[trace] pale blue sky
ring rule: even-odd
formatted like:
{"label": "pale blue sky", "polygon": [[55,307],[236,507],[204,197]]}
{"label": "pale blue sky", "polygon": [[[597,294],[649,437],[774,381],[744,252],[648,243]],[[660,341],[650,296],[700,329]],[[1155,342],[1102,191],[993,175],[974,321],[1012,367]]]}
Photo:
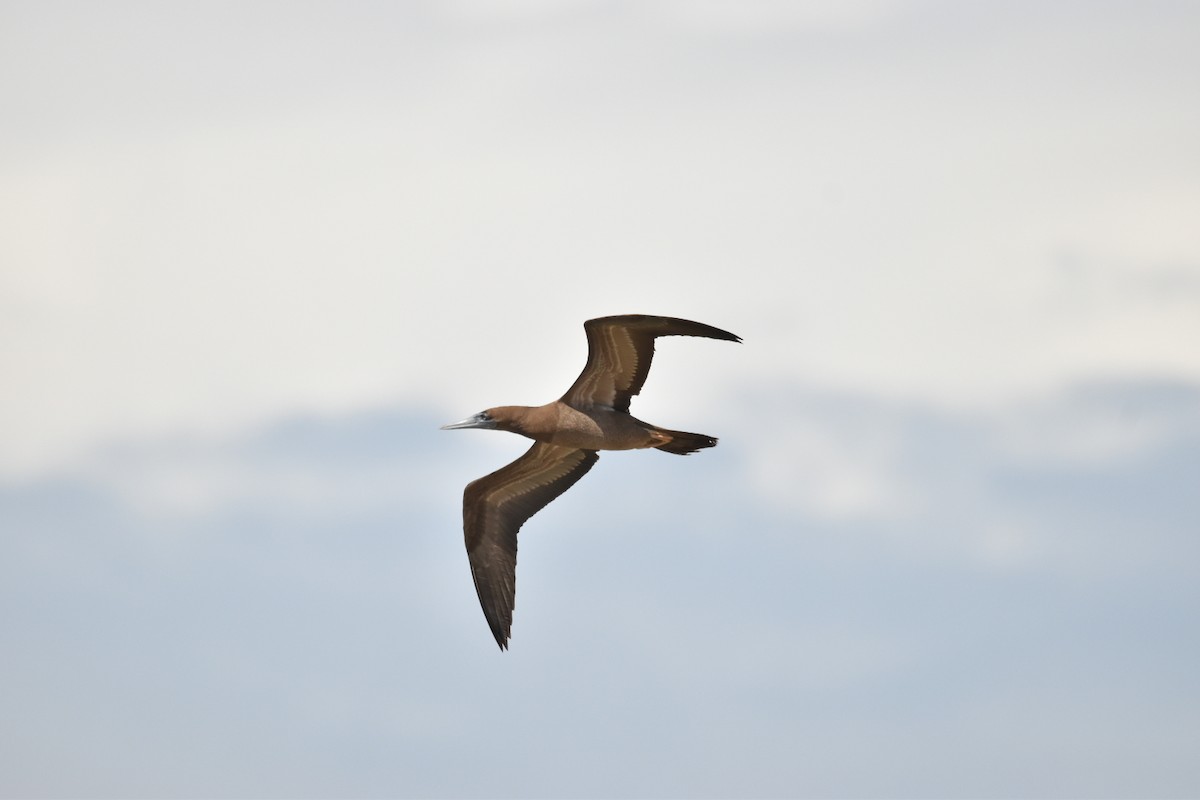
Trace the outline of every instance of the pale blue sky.
{"label": "pale blue sky", "polygon": [[[463,2],[435,3],[0,3],[0,582],[0,796],[1195,796],[1200,790],[1192,743],[1200,738],[1200,356],[1200,12],[1190,3]],[[524,450],[516,436],[435,429],[495,403],[543,403],[566,389],[585,357],[584,318],[626,312],[684,315],[739,333],[746,343],[666,340],[634,413],[654,423],[721,436],[721,446],[689,458],[615,452],[524,529],[512,651],[498,653],[474,597],[459,529],[461,487]]]}

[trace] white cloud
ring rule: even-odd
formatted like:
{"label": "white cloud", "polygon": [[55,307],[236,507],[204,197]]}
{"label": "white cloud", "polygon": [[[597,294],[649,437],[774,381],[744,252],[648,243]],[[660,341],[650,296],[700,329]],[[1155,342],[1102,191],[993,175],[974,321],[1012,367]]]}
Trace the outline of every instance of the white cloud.
{"label": "white cloud", "polygon": [[[1200,244],[1191,225],[1200,197],[1192,150],[1200,129],[1177,76],[1195,52],[1156,19],[1092,19],[1100,32],[1135,25],[1119,42],[1132,55],[1115,74],[1108,33],[1085,35],[1057,16],[1032,33],[1015,11],[989,47],[973,47],[977,20],[948,15],[943,32],[922,30],[893,4],[764,4],[665,5],[556,13],[551,28],[516,22],[480,29],[450,13],[291,17],[264,60],[247,28],[232,34],[202,13],[181,32],[169,12],[147,15],[135,35],[124,17],[64,20],[64,36],[33,48],[46,22],[30,11],[28,44],[10,50],[1,91],[21,109],[0,153],[0,271],[3,474],[27,473],[76,461],[97,443],[127,436],[234,430],[297,411],[338,412],[389,402],[455,404],[453,416],[498,402],[542,402],[562,392],[583,359],[582,319],[632,311],[690,316],[732,329],[747,339],[735,356],[715,355],[711,380],[795,378],[845,390],[963,409],[992,407],[1084,378],[1137,373],[1199,379],[1200,295],[1183,293],[1153,302],[1120,290],[1074,299],[1055,272],[1060,252],[1114,253],[1137,269],[1166,260],[1189,281],[1200,273]],[[826,474],[828,509],[893,502],[871,469]],[[777,44],[760,52],[735,44],[747,28],[776,32]],[[98,27],[81,76],[63,47],[88,40],[87,25]],[[817,50],[785,37],[814,26],[832,38]],[[678,376],[691,376],[707,356],[680,347]],[[1084,77],[1109,76],[1105,92],[1079,92]],[[699,29],[662,22],[678,16],[698,20]],[[516,16],[542,20],[535,3]],[[495,349],[498,330],[513,347]]]}
{"label": "white cloud", "polygon": [[653,13],[671,21],[680,20],[718,35],[742,33],[769,34],[790,33],[799,30],[836,31],[867,26],[899,12],[906,4],[892,0],[848,0],[841,2],[822,0],[807,0],[800,2],[785,0],[750,0],[746,2],[731,2],[727,0],[669,0],[665,2],[644,4]]}
{"label": "white cloud", "polygon": [[1100,468],[1136,460],[1159,449],[1200,436],[1200,414],[1195,407],[1195,392],[1176,386],[1150,386],[1142,389],[1102,384],[1078,387],[1069,394],[1034,400],[999,413],[990,422],[992,444],[1002,456],[1029,464],[1074,466]]}
{"label": "white cloud", "polygon": [[776,514],[803,527],[819,526],[832,535],[871,539],[874,546],[900,547],[913,558],[966,562],[1001,571],[1051,569],[1079,575],[1101,575],[1159,558],[1177,543],[1180,516],[1191,495],[1187,453],[1194,453],[1200,438],[1197,390],[1192,386],[1132,381],[1082,386],[990,410],[949,412],[930,406],[886,402],[846,393],[832,394],[815,388],[777,387],[768,403],[750,404],[751,416],[729,434],[746,466],[742,473],[750,492]]}
{"label": "white cloud", "polygon": [[868,416],[836,417],[798,408],[785,416],[772,414],[770,431],[756,437],[752,445],[751,480],[773,505],[819,518],[841,521],[895,519],[907,516],[914,511],[914,489],[905,479],[898,449],[900,434],[893,421],[875,419]]}

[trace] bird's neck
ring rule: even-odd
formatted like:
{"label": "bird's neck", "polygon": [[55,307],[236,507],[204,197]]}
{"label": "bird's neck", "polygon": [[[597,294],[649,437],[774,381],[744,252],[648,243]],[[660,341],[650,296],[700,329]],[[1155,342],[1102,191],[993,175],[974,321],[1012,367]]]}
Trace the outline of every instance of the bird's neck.
{"label": "bird's neck", "polygon": [[503,430],[532,438],[537,438],[532,434],[538,427],[539,422],[549,409],[545,406],[538,407],[520,406],[504,406],[490,410],[489,414],[498,423],[498,427]]}

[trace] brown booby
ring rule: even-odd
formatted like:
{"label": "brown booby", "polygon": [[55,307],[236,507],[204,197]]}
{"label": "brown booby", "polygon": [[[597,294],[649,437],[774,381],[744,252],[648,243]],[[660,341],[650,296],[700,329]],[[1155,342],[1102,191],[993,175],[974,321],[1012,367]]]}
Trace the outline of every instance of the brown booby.
{"label": "brown booby", "polygon": [[630,398],[639,393],[648,375],[656,337],[673,335],[702,337],[739,342],[739,336],[705,324],[677,318],[624,314],[585,321],[589,357],[581,374],[561,399],[539,407],[509,406],[494,407],[441,429],[483,428],[513,432],[535,440],[534,445],[516,461],[467,485],[463,499],[464,532],[471,570],[484,615],[501,650],[508,648],[515,598],[515,577],[518,531],[523,523],[581,479],[598,459],[598,451],[654,448],[682,456],[717,445],[717,439],[706,435],[664,429],[636,419],[629,414]]}

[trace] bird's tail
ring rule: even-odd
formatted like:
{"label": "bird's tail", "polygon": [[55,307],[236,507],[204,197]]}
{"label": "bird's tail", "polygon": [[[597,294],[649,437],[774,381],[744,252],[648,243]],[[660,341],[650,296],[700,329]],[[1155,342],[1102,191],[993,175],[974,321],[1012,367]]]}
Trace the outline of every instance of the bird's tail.
{"label": "bird's tail", "polygon": [[701,449],[714,447],[719,442],[717,438],[702,434],[670,430],[655,427],[654,431],[668,438],[665,442],[654,447],[659,450],[678,455],[686,455],[696,452]]}

